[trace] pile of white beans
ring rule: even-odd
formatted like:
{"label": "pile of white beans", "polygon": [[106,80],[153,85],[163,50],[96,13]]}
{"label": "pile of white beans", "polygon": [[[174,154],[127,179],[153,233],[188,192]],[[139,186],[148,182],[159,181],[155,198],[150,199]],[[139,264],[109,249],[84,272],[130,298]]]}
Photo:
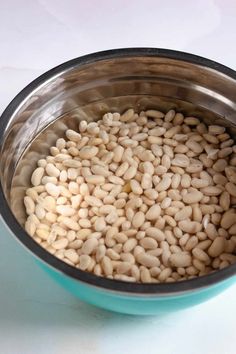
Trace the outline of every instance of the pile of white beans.
{"label": "pile of white beans", "polygon": [[38,166],[33,172],[31,179],[32,187],[27,189],[24,200],[27,216],[25,228],[29,235],[49,252],[72,266],[107,278],[127,281],[148,283],[173,282],[207,274],[236,262],[236,216],[234,207],[236,203],[236,145],[223,126],[215,125],[207,126],[196,117],[185,117],[180,113],[171,110],[165,114],[156,110],[146,110],[137,115],[132,108],[123,113],[106,113],[100,121],[88,123],[81,120],[77,131],[67,130],[64,138],[59,138],[50,150],[50,155],[38,161]]}

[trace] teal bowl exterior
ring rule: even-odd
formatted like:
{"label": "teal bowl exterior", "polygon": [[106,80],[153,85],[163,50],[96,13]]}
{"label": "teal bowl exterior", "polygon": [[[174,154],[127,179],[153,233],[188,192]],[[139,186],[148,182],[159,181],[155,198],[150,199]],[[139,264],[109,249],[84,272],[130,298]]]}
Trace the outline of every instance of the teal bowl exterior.
{"label": "teal bowl exterior", "polygon": [[[24,173],[32,171],[34,164],[48,149],[49,140],[41,141],[39,150],[32,150],[28,156],[28,161],[23,159],[22,175],[17,189],[12,188],[14,177],[18,177],[15,169],[29,145],[46,127],[53,126],[51,136],[58,137],[55,127],[61,129],[60,120],[54,125],[59,117],[65,117],[63,125],[71,123],[70,114],[75,110],[85,108],[79,114],[89,112],[88,118],[95,119],[111,109],[125,110],[132,105],[139,111],[148,107],[160,109],[166,111],[172,107],[178,111],[194,115],[197,111],[199,116],[210,121],[217,119],[217,123],[233,127],[236,137],[236,72],[222,65],[204,58],[185,53],[165,49],[145,48],[128,48],[96,53],[74,59],[47,72],[31,83],[15,97],[0,117],[0,213],[7,228],[0,222],[0,232],[11,234],[29,251],[36,262],[59,284],[80,299],[96,306],[109,310],[128,314],[143,315],[163,314],[199,304],[222,292],[236,281],[236,263],[205,276],[179,282],[146,284],[126,282],[99,277],[71,266],[52,255],[43,248],[28,235],[22,226],[25,219],[24,210],[21,204],[24,188],[29,185]],[[13,193],[15,198],[11,199]]]}
{"label": "teal bowl exterior", "polygon": [[75,296],[88,303],[104,309],[125,314],[140,315],[157,315],[166,314],[194,306],[206,301],[220,293],[236,282],[236,276],[215,285],[205,287],[205,288],[194,291],[190,291],[179,295],[160,296],[156,295],[136,295],[120,293],[113,291],[106,290],[77,281],[53,269],[44,263],[37,261],[40,266],[49,276]]}

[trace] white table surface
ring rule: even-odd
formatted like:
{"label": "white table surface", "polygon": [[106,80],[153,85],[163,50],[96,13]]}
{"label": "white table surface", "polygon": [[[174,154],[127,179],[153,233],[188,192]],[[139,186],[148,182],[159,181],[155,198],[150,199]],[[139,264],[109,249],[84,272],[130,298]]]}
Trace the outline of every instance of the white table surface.
{"label": "white table surface", "polygon": [[[87,53],[113,48],[143,46],[169,48],[195,53],[215,60],[236,69],[236,29],[235,25],[236,11],[236,2],[232,0],[165,1],[145,0],[96,1],[68,0],[1,0],[0,5],[0,113],[21,88],[46,70],[62,62]],[[34,263],[31,256],[13,239],[0,230],[0,354],[85,354],[89,353],[102,354],[144,353],[153,354],[236,354],[235,334],[236,322],[236,285],[222,294],[202,305],[177,313],[161,317],[136,317],[109,313],[85,304],[76,299],[51,281]]]}

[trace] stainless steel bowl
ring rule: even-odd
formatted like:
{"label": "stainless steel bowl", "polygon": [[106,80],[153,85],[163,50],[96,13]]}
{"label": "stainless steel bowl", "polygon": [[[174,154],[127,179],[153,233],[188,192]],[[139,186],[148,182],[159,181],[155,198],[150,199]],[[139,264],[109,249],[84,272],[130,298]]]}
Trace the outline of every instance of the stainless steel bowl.
{"label": "stainless steel bowl", "polygon": [[21,91],[5,110],[0,120],[0,146],[1,150],[0,161],[1,170],[0,203],[0,211],[3,219],[13,234],[36,256],[58,271],[77,280],[94,286],[126,293],[147,294],[176,294],[218,283],[236,274],[236,264],[209,275],[173,284],[134,284],[100,278],[67,265],[40,247],[32,238],[27,235],[22,226],[25,220],[25,215],[22,199],[25,189],[29,186],[30,176],[38,159],[48,153],[48,149],[66,129],[75,127],[81,119],[97,120],[107,111],[123,111],[132,106],[137,111],[153,108],[166,111],[172,108],[185,114],[197,116],[207,123],[213,122],[230,128],[231,133],[235,136],[236,108],[236,72],[222,65],[204,58],[185,53],[170,50],[149,48],[131,48],[114,50],[97,53],[71,60],[49,71],[38,78]]}

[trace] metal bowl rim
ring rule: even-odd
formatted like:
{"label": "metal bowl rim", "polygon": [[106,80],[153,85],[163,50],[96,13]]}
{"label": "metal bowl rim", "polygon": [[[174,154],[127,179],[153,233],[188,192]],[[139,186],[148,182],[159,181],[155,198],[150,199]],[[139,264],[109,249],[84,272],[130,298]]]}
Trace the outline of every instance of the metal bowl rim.
{"label": "metal bowl rim", "polygon": [[[146,284],[126,282],[99,277],[91,273],[83,271],[71,266],[57,258],[44,249],[32,239],[18,223],[13,214],[5,198],[1,182],[0,183],[0,213],[5,223],[17,240],[21,243],[39,259],[57,271],[63,274],[88,285],[122,294],[138,295],[143,296],[156,296],[175,295],[208,287],[226,280],[235,275],[236,275],[236,264],[234,264],[205,276],[179,282],[170,283]],[[81,67],[85,65],[109,59],[115,59],[129,57],[138,57],[142,56],[151,57],[160,57],[182,61],[209,68],[236,80],[236,72],[228,67],[209,59],[188,53],[169,49],[157,48],[147,48],[127,48],[115,49],[93,53],[72,59],[53,68],[38,77],[25,87],[10,103],[1,115],[0,122],[0,148],[2,151],[4,134],[8,124],[9,119],[22,102],[38,87],[50,79],[76,67]]]}

